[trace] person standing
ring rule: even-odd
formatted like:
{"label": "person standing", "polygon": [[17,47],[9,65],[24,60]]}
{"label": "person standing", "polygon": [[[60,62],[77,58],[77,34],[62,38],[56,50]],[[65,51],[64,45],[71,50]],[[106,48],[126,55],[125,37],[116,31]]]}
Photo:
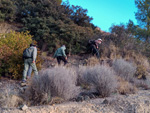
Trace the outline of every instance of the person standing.
{"label": "person standing", "polygon": [[68,62],[67,61],[67,57],[65,53],[65,49],[66,49],[65,45],[62,45],[61,47],[56,50],[56,52],[55,52],[53,57],[58,59],[57,60],[58,64],[62,63],[61,62],[61,59],[64,63],[65,66]]}
{"label": "person standing", "polygon": [[38,75],[38,72],[35,61],[37,56],[37,49],[34,44],[30,44],[30,47],[24,50],[23,54],[24,62],[24,66],[23,75],[22,82],[26,82],[27,76],[27,72],[30,66],[31,66],[33,70],[35,75]]}
{"label": "person standing", "polygon": [[[32,66],[29,66],[27,73],[27,78],[28,80],[31,76],[32,70]],[[37,48],[35,44],[34,47],[36,47]],[[36,62],[36,59],[35,60]]]}
{"label": "person standing", "polygon": [[100,39],[94,40],[89,40],[89,49],[93,56],[96,55],[98,59],[99,57],[100,59],[99,49],[98,51],[99,47],[99,43],[100,45],[102,41],[102,39],[98,38]]}

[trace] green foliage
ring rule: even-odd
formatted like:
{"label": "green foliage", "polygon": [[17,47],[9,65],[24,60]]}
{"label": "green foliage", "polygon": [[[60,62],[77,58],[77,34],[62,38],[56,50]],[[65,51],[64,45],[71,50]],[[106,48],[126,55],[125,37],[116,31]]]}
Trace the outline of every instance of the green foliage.
{"label": "green foliage", "polygon": [[72,6],[71,9],[73,13],[70,15],[70,17],[74,22],[76,24],[80,26],[83,26],[88,27],[92,24],[90,24],[91,20],[92,20],[94,19],[88,16],[87,15],[88,10],[86,9],[84,9],[80,6]]}
{"label": "green foliage", "polygon": [[68,49],[67,52],[76,54],[85,49],[85,40],[93,35],[93,25],[89,22],[93,19],[89,17],[88,18],[87,14],[87,10],[83,9],[82,8],[78,6],[72,6],[71,8],[69,4],[65,4],[61,5],[57,1],[53,0],[42,0],[44,1],[39,0],[35,1],[33,0],[30,0],[26,1],[17,1],[17,6],[19,10],[17,14],[17,21],[25,25],[22,27],[21,31],[30,31],[31,35],[33,35],[33,39],[35,39],[38,43],[39,47],[43,50],[44,46],[47,45],[46,50],[49,50],[50,53],[54,52],[57,48],[64,44],[66,45]]}
{"label": "green foliage", "polygon": [[15,20],[16,8],[16,7],[13,1],[11,0],[0,0],[0,22],[2,21],[6,21],[13,22],[11,21]]}
{"label": "green foliage", "polygon": [[89,22],[91,22],[92,18],[87,15],[87,9],[83,9],[82,7],[78,6],[70,6],[69,2],[63,2],[62,4],[62,0],[36,0],[38,1],[32,0],[0,0],[0,21],[8,21],[21,23],[23,25],[20,30],[21,32],[30,31],[30,34],[34,37],[32,38],[38,42],[38,44],[39,48],[43,50],[49,50],[50,53],[52,53],[59,47],[63,44],[64,44],[68,47],[67,52],[71,54],[71,53],[75,54],[84,51],[86,43],[89,38],[93,37],[95,26]]}
{"label": "green foliage", "polygon": [[[138,22],[141,27],[142,30],[144,27],[144,32],[145,30],[147,31],[143,33],[145,34],[144,37],[146,41],[150,41],[149,37],[150,39],[150,1],[148,0],[135,0],[135,3],[138,9],[138,10],[135,15],[137,20],[138,20]],[[143,34],[142,35],[143,37]]]}
{"label": "green foliage", "polygon": [[30,33],[28,32],[23,33],[15,32],[10,32],[12,33],[5,34],[1,34],[0,37],[0,75],[3,76],[7,76],[14,79],[17,79],[22,77],[23,67],[23,62],[22,55],[25,48],[29,47],[29,45],[32,41],[32,36],[28,34]]}

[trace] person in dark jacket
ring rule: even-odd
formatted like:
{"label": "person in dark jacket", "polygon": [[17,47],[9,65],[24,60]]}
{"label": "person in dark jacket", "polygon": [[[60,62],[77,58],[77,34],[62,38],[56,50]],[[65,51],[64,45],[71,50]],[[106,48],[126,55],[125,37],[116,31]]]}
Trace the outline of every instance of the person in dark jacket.
{"label": "person in dark jacket", "polygon": [[89,43],[89,47],[90,51],[94,57],[95,54],[97,57],[98,58],[100,58],[99,49],[98,51],[99,45],[100,43],[101,45],[102,39],[98,38],[100,39],[94,40],[90,40]]}
{"label": "person in dark jacket", "polygon": [[55,51],[57,52],[55,52],[53,57],[58,59],[57,60],[58,64],[62,63],[61,62],[61,59],[64,63],[65,66],[68,62],[67,61],[67,57],[65,53],[65,49],[66,49],[65,45],[62,46]]}

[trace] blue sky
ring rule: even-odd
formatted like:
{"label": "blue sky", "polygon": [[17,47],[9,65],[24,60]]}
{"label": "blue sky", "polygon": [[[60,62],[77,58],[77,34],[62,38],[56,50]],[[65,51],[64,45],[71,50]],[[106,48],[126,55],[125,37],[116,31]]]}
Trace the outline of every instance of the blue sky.
{"label": "blue sky", "polygon": [[[136,0],[69,0],[70,5],[78,5],[82,7],[83,9],[87,9],[88,11],[87,15],[93,18],[92,23],[97,26],[101,28],[101,30],[109,32],[109,28],[113,25],[111,24],[120,25],[120,23],[126,24],[127,22],[128,24],[129,19],[133,21],[135,25],[136,23],[137,25],[137,20],[135,18],[135,12],[137,12],[137,9],[134,2]],[[62,0],[65,1],[67,0]]]}

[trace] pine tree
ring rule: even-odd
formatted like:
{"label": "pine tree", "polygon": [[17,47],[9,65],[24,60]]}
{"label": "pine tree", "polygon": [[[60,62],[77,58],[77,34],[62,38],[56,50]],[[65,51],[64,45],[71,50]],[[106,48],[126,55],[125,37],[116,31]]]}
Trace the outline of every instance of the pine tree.
{"label": "pine tree", "polygon": [[135,15],[137,20],[138,20],[138,22],[142,29],[141,28],[139,32],[145,32],[143,33],[147,35],[144,36],[145,40],[145,41],[149,42],[150,40],[150,0],[135,0],[136,8],[137,6],[138,10]]}

